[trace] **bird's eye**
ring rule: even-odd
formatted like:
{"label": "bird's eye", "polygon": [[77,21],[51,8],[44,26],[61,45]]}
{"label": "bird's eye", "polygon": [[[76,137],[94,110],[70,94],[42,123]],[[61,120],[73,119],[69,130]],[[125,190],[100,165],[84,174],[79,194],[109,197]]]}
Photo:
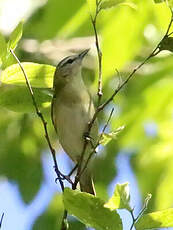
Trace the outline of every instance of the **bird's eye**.
{"label": "bird's eye", "polygon": [[74,60],[75,59],[68,59],[66,63],[71,64]]}

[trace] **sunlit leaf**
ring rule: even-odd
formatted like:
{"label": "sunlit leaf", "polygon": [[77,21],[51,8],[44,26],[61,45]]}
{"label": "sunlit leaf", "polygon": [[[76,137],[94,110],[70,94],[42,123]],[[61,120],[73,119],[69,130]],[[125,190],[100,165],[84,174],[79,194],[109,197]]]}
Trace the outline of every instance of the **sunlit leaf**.
{"label": "sunlit leaf", "polygon": [[108,230],[121,230],[122,228],[122,223],[120,218],[116,211],[112,211],[104,206],[104,202],[99,198],[89,194],[88,193],[80,192],[76,190],[75,191],[68,188],[66,188],[64,194],[64,204],[69,213],[77,217],[78,218],[85,224],[96,229],[103,230],[107,229]]}
{"label": "sunlit leaf", "polygon": [[7,49],[7,45],[4,37],[0,32],[0,56],[1,60],[5,55],[6,57]]}
{"label": "sunlit leaf", "polygon": [[158,228],[162,228],[173,227],[173,210],[172,208],[161,211],[155,212],[144,215],[139,219],[135,225],[136,229],[137,230],[154,229]]}
{"label": "sunlit leaf", "polygon": [[20,39],[21,39],[23,30],[23,21],[21,21],[14,30],[11,34],[8,42],[8,49],[15,49],[16,46]]}
{"label": "sunlit leaf", "polygon": [[95,15],[96,7],[96,1],[94,0],[86,0],[88,4],[91,15],[95,16],[93,15]]}
{"label": "sunlit leaf", "polygon": [[165,0],[170,8],[172,8],[173,6],[173,0]]}
{"label": "sunlit leaf", "polygon": [[164,0],[154,0],[155,3],[160,3],[166,1]]}
{"label": "sunlit leaf", "polygon": [[[32,63],[27,62],[29,63],[21,63],[23,67],[32,86],[32,87],[45,88],[51,88],[53,84],[53,77],[55,69],[55,67],[48,65]],[[14,64],[3,71],[1,77],[1,81],[6,84],[9,84],[26,86],[26,84],[24,76],[22,71],[19,65],[18,64]]]}
{"label": "sunlit leaf", "polygon": [[107,9],[118,6],[119,5],[125,5],[130,7],[134,9],[137,9],[136,3],[135,5],[133,2],[122,0],[106,0],[104,1],[100,4],[100,8],[103,9]]}
{"label": "sunlit leaf", "polygon": [[130,198],[129,187],[128,183],[123,183],[125,184],[117,184],[113,195],[105,205],[105,207],[109,208],[110,210],[121,209],[128,209],[126,210],[130,211],[133,209],[130,206]]}
{"label": "sunlit leaf", "polygon": [[104,133],[101,135],[100,144],[105,145],[106,145],[113,139],[117,139],[117,135],[124,129],[124,126],[122,126],[118,128],[114,131],[109,133]]}
{"label": "sunlit leaf", "polygon": [[160,3],[164,2],[168,4],[167,5],[171,8],[173,7],[173,0],[154,0],[155,3]]}

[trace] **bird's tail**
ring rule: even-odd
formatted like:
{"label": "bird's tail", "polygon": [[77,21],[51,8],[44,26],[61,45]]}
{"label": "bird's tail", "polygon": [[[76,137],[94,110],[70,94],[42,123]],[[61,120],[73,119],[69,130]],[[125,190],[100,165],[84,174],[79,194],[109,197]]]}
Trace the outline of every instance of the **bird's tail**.
{"label": "bird's tail", "polygon": [[93,181],[92,178],[90,170],[87,167],[84,172],[81,174],[80,181],[80,187],[82,192],[86,192],[92,194],[92,195],[96,195],[96,194]]}

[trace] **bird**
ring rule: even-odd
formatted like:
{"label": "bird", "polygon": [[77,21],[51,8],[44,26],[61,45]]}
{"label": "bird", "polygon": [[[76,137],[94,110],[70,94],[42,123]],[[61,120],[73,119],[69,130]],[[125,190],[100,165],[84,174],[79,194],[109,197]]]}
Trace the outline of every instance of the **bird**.
{"label": "bird", "polygon": [[[53,97],[51,105],[51,112],[52,122],[57,133],[58,138],[61,145],[64,150],[76,165],[80,163],[81,156],[83,149],[85,139],[84,136],[86,135],[89,123],[92,119],[95,112],[94,104],[91,96],[83,80],[82,75],[82,61],[89,51],[89,49],[87,49],[78,54],[68,56],[62,59],[58,64],[55,71],[53,81]],[[91,160],[81,175],[79,181],[81,191],[89,193],[95,196],[95,190],[92,177],[92,160]],[[96,144],[98,135],[98,126],[96,120],[92,126],[89,137],[92,142],[92,146],[89,142],[86,148],[81,165],[81,169],[85,165],[88,158],[93,150],[93,145]]]}

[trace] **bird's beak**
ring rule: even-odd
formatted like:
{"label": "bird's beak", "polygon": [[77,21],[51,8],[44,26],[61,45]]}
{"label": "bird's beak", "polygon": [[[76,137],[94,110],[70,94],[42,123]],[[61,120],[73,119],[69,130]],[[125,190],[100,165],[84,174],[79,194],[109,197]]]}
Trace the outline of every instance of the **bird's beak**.
{"label": "bird's beak", "polygon": [[78,55],[79,59],[81,59],[82,60],[89,51],[91,49],[87,49],[83,51]]}

